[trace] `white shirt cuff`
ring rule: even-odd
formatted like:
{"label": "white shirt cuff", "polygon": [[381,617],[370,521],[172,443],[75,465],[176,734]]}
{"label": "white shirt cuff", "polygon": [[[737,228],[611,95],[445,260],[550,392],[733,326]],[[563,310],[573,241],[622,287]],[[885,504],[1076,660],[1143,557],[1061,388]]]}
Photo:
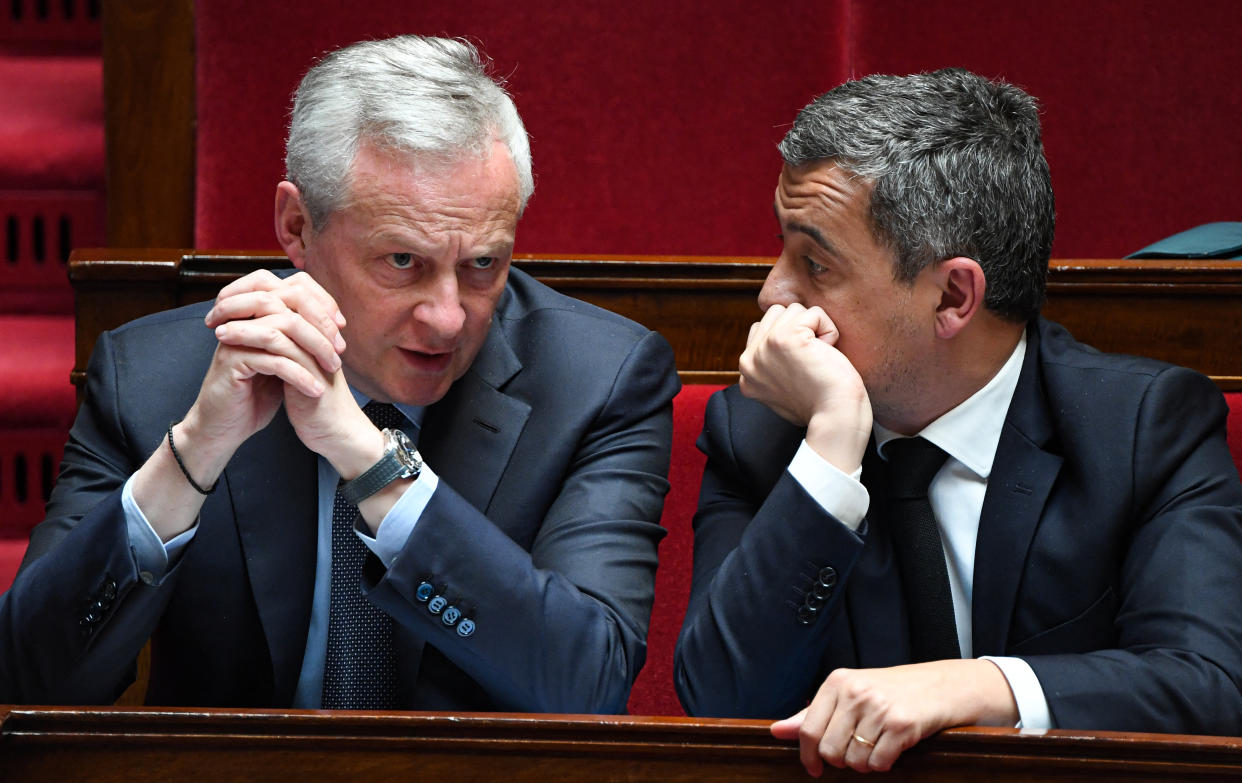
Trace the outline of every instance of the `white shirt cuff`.
{"label": "white shirt cuff", "polygon": [[1044,691],[1031,667],[1025,660],[1013,657],[1004,657],[982,656],[982,660],[988,660],[997,666],[1005,677],[1013,695],[1019,712],[1019,722],[1015,728],[1038,729],[1054,728]]}
{"label": "white shirt cuff", "polygon": [[136,567],[145,583],[159,585],[169,569],[169,564],[175,561],[194,536],[197,529],[197,522],[187,530],[166,542],[161,540],[138,505],[133,495],[132,484],[134,479],[132,475],[123,486],[121,500],[125,516],[130,548],[133,554]]}
{"label": "white shirt cuff", "polygon": [[857,531],[863,520],[869,505],[869,494],[861,482],[861,466],[851,474],[846,474],[824,459],[803,440],[788,469],[791,475],[824,510],[853,531]]}
{"label": "white shirt cuff", "polygon": [[417,479],[410,485],[381,521],[375,537],[371,537],[360,519],[355,531],[364,544],[377,556],[386,568],[390,568],[408,540],[438,485],[438,477],[430,467],[424,464]]}

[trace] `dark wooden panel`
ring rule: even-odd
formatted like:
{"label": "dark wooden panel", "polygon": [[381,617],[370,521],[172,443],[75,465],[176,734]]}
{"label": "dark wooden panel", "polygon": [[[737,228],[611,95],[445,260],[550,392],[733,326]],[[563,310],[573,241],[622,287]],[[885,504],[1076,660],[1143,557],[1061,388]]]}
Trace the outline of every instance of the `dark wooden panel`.
{"label": "dark wooden panel", "polygon": [[[805,781],[793,744],[771,739],[766,722],[745,720],[501,714],[275,712],[207,710],[29,709],[0,707],[0,767],[9,781],[91,781],[175,780],[179,781],[278,780],[356,781],[360,780],[545,781]],[[1238,780],[1242,774],[1242,739],[1060,731],[1025,733],[1019,730],[967,728],[946,731],[908,751],[887,779],[910,781],[1073,781]],[[856,780],[855,773],[828,769],[823,780]]]}
{"label": "dark wooden panel", "polygon": [[108,243],[114,246],[186,246],[194,243],[195,135],[195,61],[194,0],[108,0],[103,3],[105,120],[108,191]]}
{"label": "dark wooden panel", "polygon": [[[1081,340],[1104,350],[1145,355],[1189,366],[1211,376],[1224,390],[1242,389],[1242,279],[1242,261],[1134,261],[1093,259],[1053,261],[1045,313],[1068,327]],[[623,314],[664,334],[673,345],[684,381],[709,383],[732,382],[750,323],[759,316],[756,298],[771,260],[763,258],[592,256],[569,258],[519,256],[514,263],[559,290]],[[266,254],[192,252],[177,250],[87,250],[75,252],[69,271],[77,299],[78,335],[75,378],[78,383],[97,334],[144,313],[210,298],[227,282],[255,268],[288,265],[284,257]]]}

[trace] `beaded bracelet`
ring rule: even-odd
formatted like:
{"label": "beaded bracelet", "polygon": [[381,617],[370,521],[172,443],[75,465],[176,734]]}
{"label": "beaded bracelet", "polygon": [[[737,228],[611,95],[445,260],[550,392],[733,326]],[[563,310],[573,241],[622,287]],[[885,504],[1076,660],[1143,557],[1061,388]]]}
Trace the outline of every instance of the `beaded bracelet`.
{"label": "beaded bracelet", "polygon": [[167,433],[167,440],[171,451],[181,471],[188,482],[197,492],[203,495],[208,495],[214,492],[216,485],[206,489],[202,488],[191,476],[186,466],[176,448],[173,439],[173,428],[176,422],[170,424]]}

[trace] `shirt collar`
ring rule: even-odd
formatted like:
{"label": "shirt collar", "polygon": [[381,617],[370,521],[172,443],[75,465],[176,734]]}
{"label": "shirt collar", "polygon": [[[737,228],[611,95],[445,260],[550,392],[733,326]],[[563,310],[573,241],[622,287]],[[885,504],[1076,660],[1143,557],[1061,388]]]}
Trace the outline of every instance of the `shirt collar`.
{"label": "shirt collar", "polygon": [[[989,477],[1005,419],[1020,376],[1027,345],[1025,329],[1017,345],[1002,367],[987,384],[964,401],[932,422],[918,434],[937,446],[984,480]],[[878,448],[901,435],[875,423],[873,428]]]}

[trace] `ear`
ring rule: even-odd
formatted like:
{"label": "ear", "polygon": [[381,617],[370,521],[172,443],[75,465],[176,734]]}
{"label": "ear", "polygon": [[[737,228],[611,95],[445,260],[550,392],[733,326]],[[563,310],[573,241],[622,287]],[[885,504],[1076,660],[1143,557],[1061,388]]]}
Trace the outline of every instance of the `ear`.
{"label": "ear", "polygon": [[306,251],[313,229],[310,217],[296,186],[288,181],[282,181],[277,186],[275,198],[275,229],[278,242],[297,269],[304,269],[305,263]]}
{"label": "ear", "polygon": [[936,332],[938,337],[949,339],[960,333],[983,308],[986,289],[986,279],[981,267],[975,260],[964,257],[955,257],[940,262],[936,267],[936,279],[941,292],[941,298],[936,311]]}

